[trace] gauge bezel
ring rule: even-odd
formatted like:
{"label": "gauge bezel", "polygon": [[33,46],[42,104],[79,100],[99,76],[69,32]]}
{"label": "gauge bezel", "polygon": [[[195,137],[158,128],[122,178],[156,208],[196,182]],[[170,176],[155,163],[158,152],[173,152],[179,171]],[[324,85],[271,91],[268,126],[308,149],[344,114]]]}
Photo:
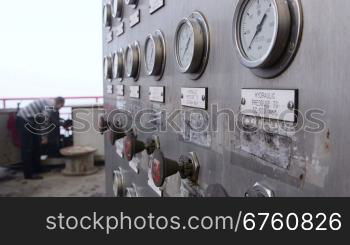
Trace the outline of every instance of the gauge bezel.
{"label": "gauge bezel", "polygon": [[[148,76],[153,76],[157,81],[161,80],[162,77],[164,73],[166,61],[166,47],[164,34],[159,30],[158,30],[154,33],[156,34],[151,34],[147,36],[144,47],[144,59],[145,69]],[[147,53],[147,48],[148,42],[152,42],[155,50],[154,63],[153,67],[149,67],[146,55]]]}
{"label": "gauge bezel", "polygon": [[[124,57],[124,61],[126,74],[128,78],[133,78],[135,82],[136,81],[139,79],[141,63],[141,51],[139,42],[136,41],[132,44],[128,45],[128,46],[125,51]],[[127,61],[128,53],[131,52],[132,56],[132,61],[133,59],[132,65],[131,67],[127,66],[129,65]],[[129,70],[130,68],[130,72]]]}
{"label": "gauge bezel", "polygon": [[123,49],[119,49],[114,55],[113,64],[113,78],[117,80],[118,82],[122,82],[124,77],[124,58]]}
{"label": "gauge bezel", "polygon": [[242,16],[247,6],[252,0],[240,0],[236,8],[234,20],[234,38],[239,57],[242,64],[246,67],[251,69],[258,68],[262,68],[270,66],[276,63],[283,53],[288,43],[291,26],[291,14],[289,8],[288,2],[285,0],[270,0],[273,4],[273,11],[276,11],[275,16],[275,20],[276,24],[275,28],[272,42],[268,50],[264,56],[258,59],[254,60],[249,59],[246,54],[242,44],[241,33]]}
{"label": "gauge bezel", "polygon": [[111,82],[113,79],[113,69],[112,60],[111,56],[107,56],[105,57],[104,58],[103,64],[104,74],[104,79],[107,81]]}
{"label": "gauge bezel", "polygon": [[109,4],[105,4],[103,8],[103,19],[104,27],[110,29],[112,28],[112,6]]}
{"label": "gauge bezel", "polygon": [[[175,36],[174,49],[175,57],[179,71],[183,73],[188,75],[190,79],[195,80],[200,78],[204,72],[208,63],[209,58],[210,46],[210,38],[209,27],[206,19],[202,13],[198,11],[195,11],[187,18],[182,19],[178,25],[176,31]],[[179,34],[181,29],[184,24],[189,25],[194,34],[194,50],[193,54],[192,59],[189,65],[183,67],[179,54],[179,46],[178,46],[180,38]]]}
{"label": "gauge bezel", "polygon": [[124,8],[123,9],[124,5],[123,7],[124,1],[122,0],[112,0],[112,4],[111,2],[113,13],[112,11],[113,17],[114,18],[120,20],[124,19],[123,18]]}
{"label": "gauge bezel", "polygon": [[124,178],[123,171],[120,167],[118,170],[114,171],[113,175],[114,179],[113,184],[113,192],[115,197],[124,197],[126,193],[125,182]]}
{"label": "gauge bezel", "polygon": [[[175,45],[175,49],[176,59],[178,66],[179,70],[183,73],[193,73],[199,70],[202,61],[204,50],[204,38],[203,33],[201,29],[201,27],[197,20],[186,18],[182,20],[181,20],[176,31],[175,38],[176,36]],[[193,55],[192,55],[190,63],[188,65],[184,65],[181,60],[179,52],[179,43],[181,38],[180,33],[182,29],[186,24],[190,29],[193,35],[194,40]]]}

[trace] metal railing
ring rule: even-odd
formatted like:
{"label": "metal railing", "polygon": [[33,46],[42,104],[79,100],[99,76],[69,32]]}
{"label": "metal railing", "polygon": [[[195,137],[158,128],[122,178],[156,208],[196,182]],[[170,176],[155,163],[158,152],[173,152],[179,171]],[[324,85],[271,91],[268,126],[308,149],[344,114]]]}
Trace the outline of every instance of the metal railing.
{"label": "metal railing", "polygon": [[[18,103],[27,102],[31,102],[38,99],[52,99],[55,97],[29,97],[27,98],[0,98],[0,104],[2,105],[0,109],[13,109],[17,108]],[[67,102],[73,101],[77,102],[81,101],[85,101],[90,100],[95,102],[89,104],[91,104],[95,103],[95,104],[99,105],[103,104],[103,97],[101,96],[81,96],[79,97],[65,97],[66,101],[66,107],[71,107],[75,105],[73,104],[71,105]],[[9,102],[11,102],[11,105],[9,105]]]}
{"label": "metal railing", "polygon": [[[78,96],[76,97],[64,97],[66,101],[66,103],[65,107],[61,110],[60,114],[64,116],[65,120],[66,119],[70,118],[71,114],[71,108],[75,106],[86,106],[99,105],[103,105],[103,97],[101,96]],[[55,97],[29,97],[25,98],[0,98],[0,110],[9,109],[17,109],[18,106],[22,107],[24,103],[24,105],[28,104],[33,101],[35,100],[42,99],[52,99]]]}

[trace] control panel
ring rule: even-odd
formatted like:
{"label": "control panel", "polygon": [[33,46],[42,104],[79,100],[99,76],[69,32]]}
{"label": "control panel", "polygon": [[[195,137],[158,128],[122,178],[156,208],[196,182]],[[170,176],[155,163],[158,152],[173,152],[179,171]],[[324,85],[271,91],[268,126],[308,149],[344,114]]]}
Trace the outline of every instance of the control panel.
{"label": "control panel", "polygon": [[[234,0],[222,1],[200,0],[102,0],[104,53],[103,59],[105,108],[106,114],[100,119],[100,132],[106,136],[107,171],[107,195],[118,197],[209,197],[222,196],[248,197],[305,196],[332,192],[331,162],[339,162],[326,145],[331,146],[329,118],[322,118],[322,111],[329,111],[335,101],[323,103],[327,90],[318,86],[319,82],[326,86],[329,82],[343,84],[344,78],[330,81],[325,64],[316,57],[322,54],[327,56],[340,55],[338,49],[327,46],[321,32],[306,25],[304,19],[314,26],[319,25],[318,20],[313,20],[316,11],[322,11],[318,2],[341,9],[339,3],[323,0]],[[341,188],[334,195],[341,195],[346,191]],[[333,67],[332,74],[336,74],[341,68]],[[315,95],[315,85],[323,96]],[[334,117],[343,117],[334,110]],[[315,70],[326,73],[321,77]],[[344,182],[337,182],[341,187]]]}

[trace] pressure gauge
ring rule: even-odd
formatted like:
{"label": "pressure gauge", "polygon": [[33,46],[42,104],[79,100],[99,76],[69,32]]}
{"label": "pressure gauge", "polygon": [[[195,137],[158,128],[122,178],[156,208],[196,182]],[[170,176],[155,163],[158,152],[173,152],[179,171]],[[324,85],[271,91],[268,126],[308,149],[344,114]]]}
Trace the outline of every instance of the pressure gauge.
{"label": "pressure gauge", "polygon": [[138,0],[125,0],[125,4],[131,6],[132,8],[136,8],[138,4]]}
{"label": "pressure gauge", "polygon": [[144,58],[145,65],[147,74],[150,76],[155,76],[156,80],[160,80],[164,72],[165,65],[166,59],[166,55],[165,40],[164,36],[162,32],[158,30],[159,31],[156,31],[154,35],[150,34],[146,39],[145,43]]}
{"label": "pressure gauge", "polygon": [[109,56],[108,56],[104,58],[104,76],[105,80],[110,81],[112,81],[113,77],[112,59],[110,56]]}
{"label": "pressure gauge", "polygon": [[104,26],[107,28],[111,28],[112,26],[112,8],[110,4],[106,4],[105,6],[104,4],[103,13],[103,18]]}
{"label": "pressure gauge", "polygon": [[113,74],[113,78],[118,80],[120,83],[123,79],[124,75],[124,63],[123,50],[121,49],[115,53],[114,57]]}
{"label": "pressure gauge", "polygon": [[119,19],[120,21],[123,17],[123,4],[124,4],[123,0],[114,0],[112,1],[113,11],[113,17]]}
{"label": "pressure gauge", "polygon": [[203,15],[198,12],[194,12],[191,16],[182,20],[179,24],[176,31],[175,38],[175,56],[178,66],[179,70],[183,73],[190,74],[191,79],[197,79],[201,76],[204,71],[207,64],[208,59],[209,55],[209,29],[206,21]]}
{"label": "pressure gauge", "polygon": [[[299,0],[240,0],[236,8],[234,23],[234,39],[240,60],[243,65],[250,69],[258,75],[264,77],[271,77],[275,76],[288,66],[296,49],[297,45],[300,41],[301,17],[301,10]],[[288,46],[292,49],[288,52],[286,49]]]}
{"label": "pressure gauge", "polygon": [[138,80],[140,71],[140,58],[141,54],[140,50],[140,46],[138,42],[134,42],[134,43],[129,45],[126,49],[125,54],[125,61],[126,71],[127,77],[132,78],[136,81]]}

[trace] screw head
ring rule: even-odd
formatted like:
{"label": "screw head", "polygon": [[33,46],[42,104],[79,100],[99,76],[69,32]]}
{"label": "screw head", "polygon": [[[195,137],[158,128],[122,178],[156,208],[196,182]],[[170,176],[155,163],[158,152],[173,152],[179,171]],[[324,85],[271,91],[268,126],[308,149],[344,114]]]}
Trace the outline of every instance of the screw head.
{"label": "screw head", "polygon": [[295,106],[294,102],[290,101],[288,104],[288,109],[290,110],[294,110],[295,108]]}

